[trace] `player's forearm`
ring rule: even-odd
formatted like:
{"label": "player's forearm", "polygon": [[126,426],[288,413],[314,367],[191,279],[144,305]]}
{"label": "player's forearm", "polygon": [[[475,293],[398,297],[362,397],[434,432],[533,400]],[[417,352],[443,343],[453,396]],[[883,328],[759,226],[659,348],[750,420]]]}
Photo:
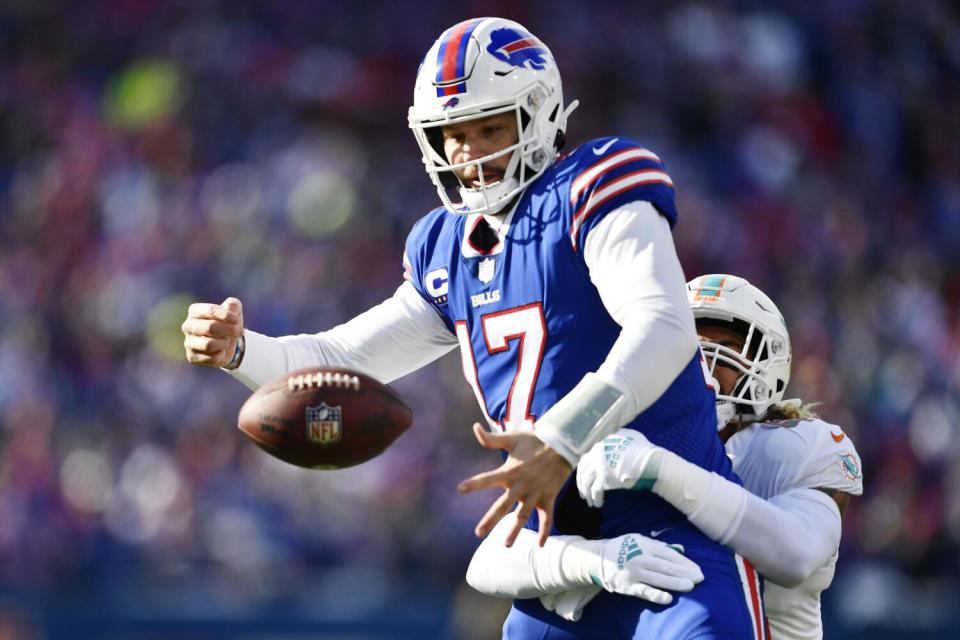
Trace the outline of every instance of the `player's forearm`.
{"label": "player's forearm", "polygon": [[836,552],[840,537],[840,520],[838,511],[829,496],[810,489],[797,489],[764,501],[740,486],[689,462],[670,452],[659,449],[656,453],[658,466],[653,490],[687,516],[692,523],[713,539],[729,547],[750,561],[767,579],[786,587],[794,586],[807,578]]}
{"label": "player's forearm", "polygon": [[757,570],[772,582],[789,588],[800,584],[826,563],[837,552],[841,535],[841,518],[835,504],[829,496],[813,489],[797,489],[765,500],[749,494],[744,516],[738,529],[733,532],[726,544],[751,561]]}
{"label": "player's forearm", "polygon": [[577,536],[550,536],[543,547],[539,547],[536,532],[526,529],[522,530],[511,548],[504,546],[504,539],[513,523],[513,516],[507,515],[493,530],[476,551],[467,570],[466,582],[479,591],[495,597],[530,598],[565,591],[575,588],[592,585],[591,570],[598,573],[601,556],[597,542],[585,540]]}
{"label": "player's forearm", "polygon": [[252,390],[283,373],[306,367],[337,366],[350,368],[367,374],[382,382],[389,382],[415,370],[442,356],[456,346],[456,341],[433,310],[423,302],[409,284],[405,284],[388,300],[347,322],[326,332],[273,338],[248,330],[246,334],[246,352],[239,367],[229,373]]}

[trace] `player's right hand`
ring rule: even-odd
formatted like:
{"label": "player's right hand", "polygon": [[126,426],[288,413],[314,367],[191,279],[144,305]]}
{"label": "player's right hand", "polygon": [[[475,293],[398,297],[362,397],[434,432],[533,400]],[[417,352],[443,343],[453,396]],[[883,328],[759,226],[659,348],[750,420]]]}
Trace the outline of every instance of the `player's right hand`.
{"label": "player's right hand", "polygon": [[505,539],[504,545],[511,547],[531,514],[536,509],[539,522],[539,546],[545,544],[553,523],[554,504],[560,491],[572,471],[570,464],[561,456],[529,432],[496,434],[487,432],[478,422],[473,427],[474,433],[480,444],[486,448],[506,450],[508,454],[506,461],[497,469],[472,476],[458,485],[458,492],[465,493],[497,486],[503,487],[504,491],[498,499],[488,510],[476,527],[475,532],[478,537],[485,537],[503,517],[517,504],[516,520],[512,530]]}
{"label": "player's right hand", "polygon": [[601,541],[603,546],[600,576],[596,576],[602,587],[608,591],[640,598],[656,604],[669,604],[674,598],[669,592],[690,592],[704,577],[700,567],[682,553],[682,547],[672,545],[638,534],[632,533],[615,538]]}
{"label": "player's right hand", "polygon": [[190,305],[187,317],[181,327],[184,334],[184,345],[187,361],[194,364],[211,367],[223,367],[230,363],[236,353],[238,338],[244,334],[242,303],[238,298],[229,297],[222,304],[208,303],[195,303]]}
{"label": "player's right hand", "polygon": [[623,428],[594,445],[579,462],[577,468],[577,487],[582,498],[592,507],[598,508],[603,505],[605,491],[619,489],[650,489],[656,481],[659,458],[655,454],[664,450],[655,446],[640,431]]}

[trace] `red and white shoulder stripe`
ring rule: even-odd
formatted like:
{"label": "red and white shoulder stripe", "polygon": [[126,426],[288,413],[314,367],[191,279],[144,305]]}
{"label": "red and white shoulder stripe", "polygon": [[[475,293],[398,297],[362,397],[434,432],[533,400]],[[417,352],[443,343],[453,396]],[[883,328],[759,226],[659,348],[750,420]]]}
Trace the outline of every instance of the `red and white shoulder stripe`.
{"label": "red and white shoulder stripe", "polygon": [[[669,175],[663,170],[660,158],[649,150],[639,147],[629,147],[615,152],[602,158],[583,171],[571,184],[570,197],[570,204],[574,211],[570,232],[570,238],[576,251],[579,232],[585,220],[607,201],[631,189],[648,184],[662,184],[672,188],[673,183]],[[637,164],[637,168],[614,176],[610,175],[628,164]],[[649,161],[657,163],[661,168],[649,167]]]}

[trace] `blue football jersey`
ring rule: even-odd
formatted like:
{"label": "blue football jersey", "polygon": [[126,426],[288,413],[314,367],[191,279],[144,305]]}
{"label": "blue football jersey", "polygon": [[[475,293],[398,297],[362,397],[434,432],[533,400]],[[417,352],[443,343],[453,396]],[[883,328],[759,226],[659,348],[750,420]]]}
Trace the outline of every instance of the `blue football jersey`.
{"label": "blue football jersey", "polygon": [[[583,259],[584,242],[593,227],[613,210],[632,201],[648,201],[673,225],[677,219],[672,182],[659,158],[633,141],[621,138],[603,138],[584,145],[558,160],[524,191],[496,246],[481,248],[472,245],[470,235],[481,216],[454,215],[439,207],[418,221],[408,237],[405,260],[408,278],[459,339],[466,377],[492,427],[508,431],[533,428],[534,422],[577,384],[586,373],[598,370],[622,330],[604,307]],[[627,426],[642,431],[650,440],[713,472],[736,479],[717,435],[713,392],[706,384],[697,354],[657,401]],[[691,528],[682,514],[650,492],[620,491],[608,493],[600,531],[563,531],[608,537],[669,526]],[[565,519],[558,505],[557,521]],[[573,482],[565,490],[577,492]]]}

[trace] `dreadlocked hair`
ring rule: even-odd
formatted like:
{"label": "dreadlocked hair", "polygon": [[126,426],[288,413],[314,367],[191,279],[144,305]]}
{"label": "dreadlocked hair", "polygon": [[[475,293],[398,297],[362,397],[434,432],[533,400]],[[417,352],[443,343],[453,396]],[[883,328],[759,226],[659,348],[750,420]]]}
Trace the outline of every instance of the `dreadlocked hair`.
{"label": "dreadlocked hair", "polygon": [[752,416],[744,418],[738,416],[731,420],[720,430],[719,435],[722,441],[726,442],[730,437],[753,424],[770,424],[793,428],[799,421],[818,418],[818,414],[814,411],[821,403],[784,402],[777,404],[771,405],[761,417]]}
{"label": "dreadlocked hair", "polygon": [[821,403],[817,402],[813,403],[787,402],[772,405],[764,414],[761,419],[754,422],[773,423],[791,421],[796,421],[817,418],[820,416],[814,411]]}

